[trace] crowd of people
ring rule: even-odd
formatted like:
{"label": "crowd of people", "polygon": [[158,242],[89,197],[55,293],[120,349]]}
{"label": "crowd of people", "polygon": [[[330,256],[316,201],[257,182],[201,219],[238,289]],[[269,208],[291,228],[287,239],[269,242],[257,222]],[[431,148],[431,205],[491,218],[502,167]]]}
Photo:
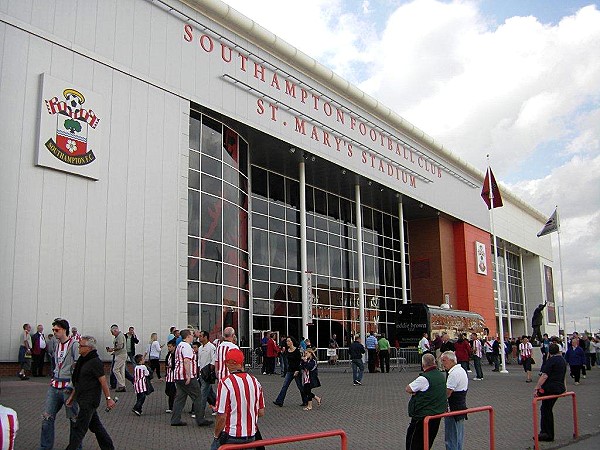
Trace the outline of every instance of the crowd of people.
{"label": "crowd of people", "polygon": [[[28,372],[35,377],[44,376],[44,361],[49,358],[51,381],[47,391],[40,437],[40,449],[51,449],[54,445],[54,423],[63,405],[70,428],[68,449],[79,449],[86,432],[92,431],[101,449],[113,449],[114,445],[97,412],[101,398],[105,399],[107,412],[116,406],[110,391],[125,392],[130,381],[137,398],[131,413],[142,417],[145,398],[155,390],[152,381],[155,377],[164,387],[166,398],[166,413],[170,414],[170,425],[174,427],[187,426],[182,415],[188,396],[192,403],[191,416],[199,427],[214,425],[214,441],[211,448],[227,443],[242,443],[261,438],[257,420],[265,414],[265,402],[261,384],[255,377],[245,371],[244,354],[238,346],[235,331],[231,326],[224,329],[220,338],[211,342],[209,333],[203,330],[171,328],[163,346],[153,332],[140,353],[135,347],[141,343],[133,326],[124,333],[116,323],[110,327],[111,345],[105,348],[112,356],[110,375],[106,377],[98,352],[97,338],[81,334],[64,319],[58,318],[52,322],[52,333],[45,336],[43,324],[38,325],[34,334],[29,324],[24,324],[19,346],[20,379],[28,380]],[[447,333],[436,334],[431,341],[425,332],[418,345],[423,372],[405,388],[410,395],[409,412],[411,419],[406,438],[406,449],[423,448],[423,417],[450,411],[465,410],[471,362],[475,371],[474,380],[483,381],[481,362],[485,358],[498,372],[500,355],[500,340],[493,337],[462,333],[452,340]],[[262,375],[274,375],[278,358],[284,383],[273,404],[283,407],[289,386],[295,381],[305,412],[321,405],[323,399],[313,391],[320,386],[316,353],[309,339],[284,336],[277,342],[277,332],[265,332],[261,341]],[[565,392],[564,378],[567,368],[577,386],[600,358],[600,337],[574,333],[564,345],[560,338],[543,335],[539,345],[541,368],[534,392],[537,397]],[[353,386],[362,386],[365,354],[369,372],[389,373],[390,345],[384,334],[378,336],[370,332],[364,346],[357,334],[349,348]],[[534,349],[528,336],[505,340],[506,363],[520,363],[526,375],[525,382],[533,382]],[[464,441],[464,414],[445,418],[445,440],[447,449],[461,449]],[[538,440],[551,441],[555,438],[552,409],[555,400],[542,400],[541,405],[541,430]],[[336,364],[338,346],[334,335],[328,348],[336,351],[328,354],[329,364]],[[431,420],[429,432],[430,445],[436,437],[440,421]],[[161,373],[161,356],[166,345],[165,374]],[[11,424],[16,434],[18,423],[15,412]]]}

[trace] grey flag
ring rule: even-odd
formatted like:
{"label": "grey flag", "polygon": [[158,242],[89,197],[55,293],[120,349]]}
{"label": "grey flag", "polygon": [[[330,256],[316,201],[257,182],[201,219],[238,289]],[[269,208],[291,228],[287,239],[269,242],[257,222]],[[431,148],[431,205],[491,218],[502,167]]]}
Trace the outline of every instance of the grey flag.
{"label": "grey flag", "polygon": [[559,223],[557,212],[557,208],[546,222],[546,223],[542,230],[537,233],[537,236],[540,237],[549,234],[553,232],[558,231]]}

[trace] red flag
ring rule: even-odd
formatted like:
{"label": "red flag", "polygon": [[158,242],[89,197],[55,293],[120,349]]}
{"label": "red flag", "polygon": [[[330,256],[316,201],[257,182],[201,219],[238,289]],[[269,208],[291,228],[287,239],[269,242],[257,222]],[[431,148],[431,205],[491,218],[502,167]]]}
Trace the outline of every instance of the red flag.
{"label": "red flag", "polygon": [[[489,209],[495,208],[503,206],[502,197],[501,199],[500,191],[491,168],[488,168],[483,185],[482,189],[481,196]],[[493,199],[490,198],[490,176],[491,178],[491,190]]]}

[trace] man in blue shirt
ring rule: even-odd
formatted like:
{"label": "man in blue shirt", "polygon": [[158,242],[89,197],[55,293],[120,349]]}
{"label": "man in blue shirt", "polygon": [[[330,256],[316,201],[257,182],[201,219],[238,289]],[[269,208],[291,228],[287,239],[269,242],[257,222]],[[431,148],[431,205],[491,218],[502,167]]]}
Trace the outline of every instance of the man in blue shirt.
{"label": "man in blue shirt", "polygon": [[376,360],[377,352],[376,354],[377,344],[377,339],[372,331],[371,331],[369,335],[366,339],[365,345],[367,349],[368,355],[368,367],[369,373],[375,373],[376,364]]}

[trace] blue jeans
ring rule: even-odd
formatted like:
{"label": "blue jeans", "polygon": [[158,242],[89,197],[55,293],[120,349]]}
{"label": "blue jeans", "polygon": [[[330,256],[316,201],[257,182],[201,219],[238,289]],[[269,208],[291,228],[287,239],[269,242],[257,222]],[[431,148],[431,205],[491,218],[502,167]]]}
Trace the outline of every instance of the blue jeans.
{"label": "blue jeans", "polygon": [[281,376],[284,377],[286,376],[288,365],[287,357],[285,354],[285,352],[283,352],[279,357],[280,360]]}
{"label": "blue jeans", "polygon": [[304,394],[304,391],[302,383],[302,376],[299,372],[298,376],[294,377],[294,372],[287,372],[285,375],[284,383],[280,392],[275,402],[280,405],[283,405],[288,388],[294,378],[301,395],[302,399],[302,403],[305,404],[306,402]]}
{"label": "blue jeans", "polygon": [[445,438],[446,450],[462,450],[464,441],[464,419],[457,420],[453,417],[445,417]]}
{"label": "blue jeans", "polygon": [[[56,416],[70,395],[70,391],[63,389],[58,389],[51,386],[48,389],[42,423],[40,445],[40,450],[50,450],[54,448],[55,426],[55,420]],[[70,420],[70,427],[72,428],[74,424],[73,420],[77,415],[79,411],[78,405],[74,402],[70,408],[65,405],[66,418]]]}
{"label": "blue jeans", "polygon": [[352,359],[352,360],[353,382],[360,381],[358,382],[362,381],[362,379],[364,371],[364,364],[362,360],[363,359]]}
{"label": "blue jeans", "polygon": [[214,406],[216,399],[214,392],[212,389],[212,385],[200,377],[199,381],[200,383],[200,397],[201,395],[200,404],[200,411],[195,411],[196,415],[202,418],[205,416],[205,412],[207,404],[208,403]]}

